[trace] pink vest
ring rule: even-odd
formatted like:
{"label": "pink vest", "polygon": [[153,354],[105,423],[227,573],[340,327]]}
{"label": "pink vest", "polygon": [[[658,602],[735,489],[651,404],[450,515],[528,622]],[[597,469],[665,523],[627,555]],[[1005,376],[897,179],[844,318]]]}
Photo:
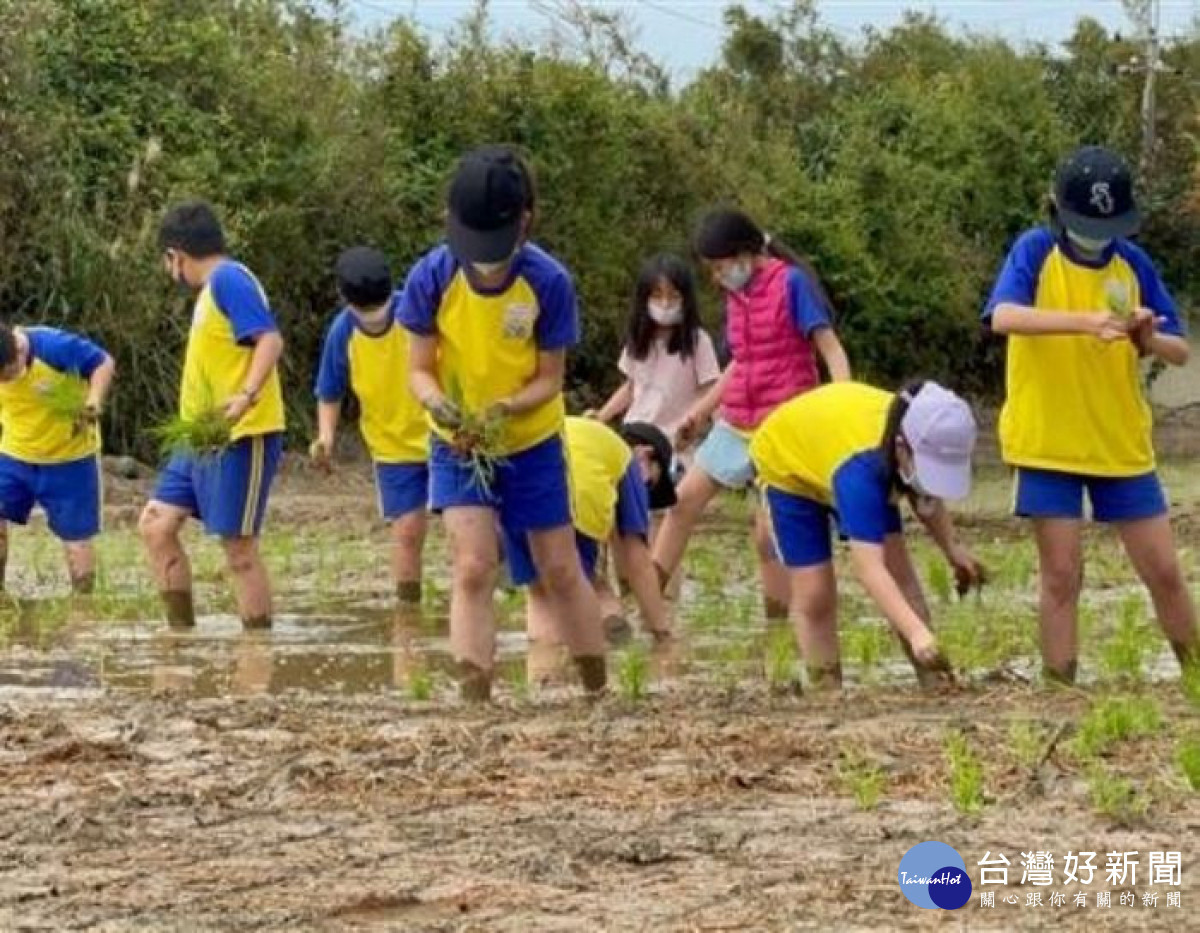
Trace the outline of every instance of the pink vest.
{"label": "pink vest", "polygon": [[733,359],[737,365],[722,397],[722,415],[734,428],[754,429],[780,404],[816,386],[819,376],[812,345],[799,331],[790,314],[787,287],[790,265],[773,258],[756,272],[744,291],[726,295],[726,330]]}

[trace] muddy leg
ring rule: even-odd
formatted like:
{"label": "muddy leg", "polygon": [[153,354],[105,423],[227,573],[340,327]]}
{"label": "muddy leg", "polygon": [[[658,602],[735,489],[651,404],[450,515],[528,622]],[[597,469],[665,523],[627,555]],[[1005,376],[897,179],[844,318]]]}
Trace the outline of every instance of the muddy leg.
{"label": "muddy leg", "polygon": [[453,565],[450,607],[450,642],[458,670],[461,698],[469,702],[487,702],[490,698],[494,661],[495,633],[495,610],[493,600],[499,565],[499,550],[495,517],[492,509],[479,507],[457,507],[444,510],[443,520],[449,539]]}
{"label": "muddy leg", "polygon": [[1083,579],[1081,521],[1074,519],[1040,519],[1033,521],[1039,554],[1039,617],[1044,678],[1050,682],[1073,683],[1077,672],[1077,627],[1078,605]]}
{"label": "muddy leg", "polygon": [[391,570],[398,600],[402,603],[420,604],[422,595],[422,555],[427,529],[427,514],[423,509],[403,515],[391,523]]}
{"label": "muddy leg", "polygon": [[195,624],[190,563],[179,539],[179,534],[189,515],[187,511],[153,499],[144,509],[139,521],[139,530],[148,556],[151,572],[163,600],[168,624],[172,626],[191,627]]}
{"label": "muddy leg", "polygon": [[842,682],[837,624],[837,588],[832,562],[828,562],[810,567],[789,569],[791,592],[790,611],[798,642],[806,667],[810,686],[815,689],[839,689]]}
{"label": "muddy leg", "polygon": [[1200,643],[1197,638],[1195,608],[1179,562],[1169,518],[1164,515],[1144,520],[1118,524],[1118,533],[1139,577],[1150,592],[1158,621],[1182,666],[1200,657]]}
{"label": "muddy leg", "polygon": [[74,593],[82,595],[90,594],[94,591],[96,568],[95,552],[92,542],[89,540],[77,542],[64,542],[64,548],[71,585]]}

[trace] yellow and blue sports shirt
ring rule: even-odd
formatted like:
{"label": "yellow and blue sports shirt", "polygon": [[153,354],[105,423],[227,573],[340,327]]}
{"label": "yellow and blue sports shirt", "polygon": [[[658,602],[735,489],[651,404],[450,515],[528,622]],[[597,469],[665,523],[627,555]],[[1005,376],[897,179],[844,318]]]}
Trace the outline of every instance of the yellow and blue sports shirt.
{"label": "yellow and blue sports shirt", "polygon": [[[578,342],[579,324],[575,290],[569,274],[559,262],[535,245],[525,244],[514,258],[507,282],[494,290],[483,290],[469,281],[466,272],[446,244],[429,251],[412,269],[402,290],[398,318],[413,333],[438,339],[437,373],[442,390],[465,411],[481,414],[494,403],[512,396],[530,382],[537,370],[539,353],[565,350]],[[560,432],[566,412],[561,393],[538,408],[507,419],[501,453],[514,454],[531,448]],[[439,436],[448,437],[446,431],[433,425]]]}
{"label": "yellow and blue sports shirt", "polygon": [[[1153,470],[1155,461],[1151,439],[1151,412],[1143,392],[1137,350],[1130,341],[1104,342],[1088,335],[1008,336],[1006,394],[999,427],[1003,459],[1010,465],[1105,477],[1135,476]],[[1010,251],[982,315],[986,321],[1000,304],[1022,305],[1034,313],[1041,311],[1084,313],[1108,310],[1106,295],[1111,283],[1121,283],[1135,307],[1145,307],[1163,319],[1158,328],[1166,334],[1184,335],[1184,329],[1173,301],[1147,254],[1129,240],[1116,240],[1095,263],[1084,261],[1048,229],[1040,228],[1023,233]]]}
{"label": "yellow and blue sports shirt", "polygon": [[63,380],[85,381],[109,358],[104,350],[90,340],[61,330],[47,327],[34,327],[21,330],[29,342],[29,357],[22,377],[0,384],[0,454],[28,463],[42,465],[68,462],[95,455],[101,446],[97,429],[77,432],[72,424],[47,406],[46,398]]}
{"label": "yellow and blue sports shirt", "polygon": [[[231,260],[218,265],[197,298],[186,350],[180,397],[180,416],[185,419],[194,419],[203,412],[223,405],[244,389],[257,337],[278,329],[261,284],[246,267]],[[286,427],[278,371],[275,367],[260,390],[258,400],[232,429],[233,439],[282,431]]]}
{"label": "yellow and blue sports shirt", "polygon": [[[424,409],[412,394],[409,384],[409,334],[393,318],[384,332],[372,335],[363,330],[353,310],[345,308],[334,319],[325,338],[317,379],[316,392],[319,401],[339,404],[350,390],[358,399],[360,410],[360,431],[373,459],[379,463],[418,463],[427,460],[429,430]],[[398,297],[392,297],[393,315],[398,303]]]}
{"label": "yellow and blue sports shirt", "polygon": [[569,416],[565,420],[564,433],[572,495],[573,523],[577,531],[598,542],[607,541],[614,527],[619,485],[633,458],[632,450],[615,431],[599,421]]}
{"label": "yellow and blue sports shirt", "polygon": [[851,540],[883,543],[895,505],[891,481],[881,449],[888,413],[895,395],[863,383],[841,382],[823,385],[787,401],[772,412],[757,429],[750,443],[750,455],[760,481],[770,488],[816,501],[837,510],[840,529]]}

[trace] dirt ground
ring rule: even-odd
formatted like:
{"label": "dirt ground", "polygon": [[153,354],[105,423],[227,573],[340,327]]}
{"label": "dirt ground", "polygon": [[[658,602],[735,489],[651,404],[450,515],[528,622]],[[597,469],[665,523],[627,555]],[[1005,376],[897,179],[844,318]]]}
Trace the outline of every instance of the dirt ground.
{"label": "dirt ground", "polygon": [[[835,699],[772,691],[760,680],[725,685],[696,674],[661,683],[641,702],[614,696],[592,704],[564,690],[482,709],[460,707],[447,693],[419,703],[399,695],[348,696],[299,691],[276,696],[195,698],[164,692],[108,690],[0,691],[0,930],[415,930],[448,931],[1041,929],[1190,930],[1200,894],[1200,797],[1179,788],[1172,741],[1196,725],[1176,682],[1134,688],[1160,705],[1168,726],[1160,734],[1122,743],[1104,755],[1104,766],[1149,793],[1150,812],[1127,819],[1098,814],[1082,766],[1063,749],[1092,698],[1087,690],[1048,692],[1001,680],[930,695],[908,686],[854,689]],[[899,861],[910,846],[935,839],[957,848],[976,887],[971,902],[958,912],[924,911],[905,901],[896,882]],[[360,475],[339,481],[336,495],[296,470],[286,477],[272,517],[282,526],[323,523],[371,528],[369,485]],[[961,730],[981,756],[985,797],[979,813],[962,816],[952,804],[944,740],[949,730]],[[1067,851],[1095,851],[1099,877],[1090,885],[1021,885],[1021,852],[1053,851],[1057,880]],[[880,768],[884,784],[876,809],[859,809],[846,777],[847,756],[864,756]],[[1140,852],[1136,907],[1119,904],[1122,887],[1105,884],[1103,866],[1107,852]],[[1181,851],[1182,883],[1171,889],[1146,885],[1149,851]],[[146,478],[109,484],[110,516],[118,526],[133,519]],[[1016,722],[1035,723],[1047,738],[1035,764],[1021,763],[1008,746]],[[979,888],[979,860],[1001,851],[1011,862],[1008,887]],[[995,908],[979,907],[980,890],[995,890]],[[1096,907],[1099,891],[1112,891],[1112,908]],[[1180,891],[1181,908],[1167,907],[1166,890]],[[1086,908],[1071,903],[1079,889],[1089,894]],[[1048,903],[1055,890],[1068,896],[1064,907]],[[1155,907],[1140,901],[1147,891],[1159,892]],[[1047,905],[1025,906],[1036,891]]]}

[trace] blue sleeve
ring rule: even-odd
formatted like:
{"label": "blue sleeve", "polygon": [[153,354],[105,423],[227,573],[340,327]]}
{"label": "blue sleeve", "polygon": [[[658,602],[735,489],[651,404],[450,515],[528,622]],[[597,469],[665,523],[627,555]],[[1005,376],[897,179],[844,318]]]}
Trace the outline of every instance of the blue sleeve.
{"label": "blue sleeve", "polygon": [[819,328],[832,326],[828,310],[808,276],[800,269],[793,267],[788,270],[787,287],[787,297],[789,305],[789,316],[800,333],[807,338]]}
{"label": "blue sleeve", "polygon": [[437,334],[436,318],[445,288],[455,272],[457,267],[449,248],[443,245],[429,252],[418,261],[410,271],[400,292],[396,316],[401,325],[414,334],[427,337]]}
{"label": "blue sleeve", "polygon": [[239,344],[249,344],[263,334],[277,331],[277,326],[264,290],[253,274],[243,266],[234,262],[224,262],[215,270],[210,283],[215,304],[229,320],[236,340]]}
{"label": "blue sleeve", "polygon": [[619,535],[648,537],[650,529],[649,495],[636,458],[634,458],[618,483],[615,525]]}
{"label": "blue sleeve", "polygon": [[319,401],[331,403],[340,402],[349,391],[349,343],[353,330],[347,311],[343,311],[331,324],[323,344],[316,384],[316,395]]}
{"label": "blue sleeve", "polygon": [[530,285],[538,299],[538,315],[535,327],[535,340],[540,351],[547,352],[566,350],[578,343],[580,335],[578,304],[575,289],[569,273],[558,261],[535,246],[527,245],[524,249],[519,273]]}
{"label": "blue sleeve", "polygon": [[109,358],[107,353],[99,346],[86,338],[54,328],[40,327],[27,330],[33,355],[60,372],[72,373],[87,379]]}
{"label": "blue sleeve", "polygon": [[1025,306],[1032,306],[1036,300],[1037,284],[1045,260],[1054,246],[1054,236],[1048,229],[1040,228],[1022,234],[1011,249],[997,278],[982,314],[984,320],[989,321],[996,307],[1005,302]]}
{"label": "blue sleeve", "polygon": [[894,526],[893,514],[896,510],[889,498],[889,485],[878,451],[870,451],[847,460],[835,473],[832,482],[833,504],[838,516],[841,532],[850,540],[882,545],[888,533]]}
{"label": "blue sleeve", "polygon": [[1145,251],[1130,241],[1118,241],[1117,251],[1132,267],[1137,278],[1142,306],[1153,312],[1161,321],[1157,326],[1162,333],[1177,336],[1186,336],[1186,328],[1173,298],[1166,287],[1152,261]]}

